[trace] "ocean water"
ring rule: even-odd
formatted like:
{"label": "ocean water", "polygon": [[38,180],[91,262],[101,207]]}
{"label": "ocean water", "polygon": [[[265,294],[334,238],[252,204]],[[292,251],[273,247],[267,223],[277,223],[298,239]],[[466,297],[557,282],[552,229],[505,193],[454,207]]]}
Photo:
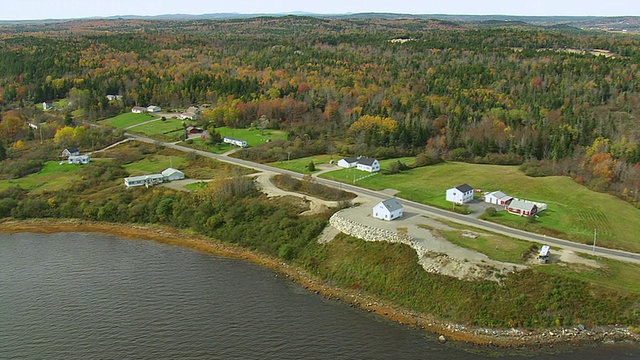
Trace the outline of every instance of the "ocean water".
{"label": "ocean water", "polygon": [[200,253],[192,250],[146,241],[125,240],[106,235],[79,233],[44,235],[24,233],[8,235],[0,233],[0,359],[453,359],[485,359],[497,357],[505,359],[640,359],[640,347],[636,345],[605,345],[537,351],[499,350],[452,342],[440,344],[432,334],[402,326],[336,301],[327,300],[268,270],[248,262]]}

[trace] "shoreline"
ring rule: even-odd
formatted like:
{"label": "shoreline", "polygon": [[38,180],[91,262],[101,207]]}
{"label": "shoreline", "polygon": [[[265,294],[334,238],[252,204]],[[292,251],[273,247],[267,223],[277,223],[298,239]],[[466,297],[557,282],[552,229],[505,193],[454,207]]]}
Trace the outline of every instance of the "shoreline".
{"label": "shoreline", "polygon": [[356,291],[329,286],[302,269],[279,260],[253,251],[195,234],[185,234],[176,229],[162,226],[107,223],[70,219],[31,219],[0,221],[0,233],[23,233],[27,232],[45,234],[70,232],[87,233],[103,233],[131,240],[140,240],[153,241],[168,245],[183,247],[210,254],[249,261],[267,268],[290,279],[306,289],[331,300],[337,300],[403,325],[424,330],[435,335],[443,335],[444,339],[486,346],[504,348],[535,348],[559,346],[569,346],[604,343],[627,342],[640,343],[640,335],[623,327],[609,326],[597,326],[591,329],[580,327],[551,328],[542,330],[477,328],[440,320],[426,314],[421,314],[386,303],[373,297]]}

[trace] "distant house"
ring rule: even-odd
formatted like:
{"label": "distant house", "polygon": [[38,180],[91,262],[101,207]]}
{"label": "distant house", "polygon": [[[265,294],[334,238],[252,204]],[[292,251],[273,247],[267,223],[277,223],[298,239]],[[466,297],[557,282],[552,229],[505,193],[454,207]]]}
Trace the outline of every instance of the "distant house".
{"label": "distant house", "polygon": [[144,186],[149,187],[163,182],[164,178],[162,174],[150,174],[152,175],[147,175],[128,177],[124,179],[124,183],[127,188],[131,187]]}
{"label": "distant house", "polygon": [[192,106],[186,110],[179,115],[180,120],[181,119],[190,119],[192,120],[197,119],[198,114],[200,113],[200,109],[198,107]]}
{"label": "distant house", "polygon": [[134,113],[145,113],[147,112],[147,108],[138,106],[136,106],[132,108],[131,112]]}
{"label": "distant house", "polygon": [[43,102],[42,105],[43,111],[53,110],[54,106],[52,102]]}
{"label": "distant house", "polygon": [[90,162],[90,156],[88,155],[73,155],[68,157],[68,163],[71,164],[79,165],[82,164],[86,164]]}
{"label": "distant house", "polygon": [[161,111],[161,108],[159,106],[151,105],[146,108],[146,111],[152,113],[156,113]]}
{"label": "distant house", "polygon": [[373,207],[373,217],[379,219],[390,221],[397,218],[401,217],[403,214],[403,205],[398,202],[396,198],[392,198],[386,200],[379,203]]}
{"label": "distant house", "polygon": [[106,95],[106,98],[110,101],[118,100],[121,99],[121,95],[117,95],[109,94],[110,95]]}
{"label": "distant house", "polygon": [[337,164],[339,166],[345,168],[349,168],[356,167],[358,162],[357,158],[344,158],[340,160],[339,160]]}
{"label": "distant house", "polygon": [[181,180],[185,178],[185,174],[179,170],[172,168],[168,168],[163,171],[162,171],[161,175],[163,176],[164,181],[170,181]]}
{"label": "distant house", "polygon": [[538,211],[538,206],[533,202],[524,200],[514,199],[506,206],[506,210],[510,213],[515,214],[521,216],[530,216],[535,215]]}
{"label": "distant house", "polygon": [[376,172],[380,171],[380,164],[378,160],[374,158],[362,157],[361,156],[358,160],[356,168],[363,171],[372,172]]}
{"label": "distant house", "polygon": [[224,143],[228,143],[236,146],[243,147],[243,148],[248,147],[247,141],[238,139],[228,137],[224,137],[223,140]]}
{"label": "distant house", "polygon": [[204,132],[204,130],[198,127],[190,126],[189,125],[186,129],[186,132],[189,134],[200,134]]}
{"label": "distant house", "polygon": [[462,184],[460,185],[446,190],[446,200],[458,204],[463,204],[472,200],[474,191],[470,185],[466,184]]}
{"label": "distant house", "polygon": [[484,196],[484,201],[487,203],[505,206],[510,201],[514,198],[500,191],[495,191],[490,193],[489,193]]}
{"label": "distant house", "polygon": [[61,156],[64,157],[76,156],[80,155],[80,153],[78,149],[74,147],[69,147],[71,148],[67,148],[62,151]]}
{"label": "distant house", "polygon": [[380,164],[378,160],[374,158],[364,157],[366,156],[361,156],[357,158],[350,157],[352,158],[344,158],[338,161],[337,165],[344,168],[351,168],[355,167],[359,170],[370,172],[375,172],[380,171]]}

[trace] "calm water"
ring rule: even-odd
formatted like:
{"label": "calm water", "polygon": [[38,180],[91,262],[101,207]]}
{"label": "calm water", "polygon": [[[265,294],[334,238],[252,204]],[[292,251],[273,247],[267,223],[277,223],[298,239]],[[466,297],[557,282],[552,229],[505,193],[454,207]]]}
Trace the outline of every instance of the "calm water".
{"label": "calm water", "polygon": [[130,241],[102,235],[76,233],[49,235],[20,234],[8,235],[0,234],[0,359],[454,359],[484,359],[496,356],[506,359],[640,359],[640,347],[634,345],[589,347],[560,353],[488,352],[483,348],[451,343],[439,344],[434,337],[423,332],[409,329],[311,293],[267,270],[246,262],[208,255],[185,249],[144,241]]}

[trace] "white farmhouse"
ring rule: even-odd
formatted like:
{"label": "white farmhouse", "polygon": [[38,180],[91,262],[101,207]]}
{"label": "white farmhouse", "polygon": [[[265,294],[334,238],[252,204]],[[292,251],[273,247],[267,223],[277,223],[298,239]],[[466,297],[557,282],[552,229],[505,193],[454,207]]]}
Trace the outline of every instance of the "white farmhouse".
{"label": "white farmhouse", "polygon": [[152,113],[156,113],[161,111],[161,108],[159,106],[151,105],[146,108],[147,112]]}
{"label": "white farmhouse", "polygon": [[179,170],[170,167],[161,172],[162,177],[163,175],[164,181],[170,181],[181,180],[185,178],[185,174]]}
{"label": "white farmhouse", "polygon": [[446,190],[446,200],[458,204],[463,204],[472,200],[473,198],[473,188],[467,184],[463,184]]}
{"label": "white farmhouse", "polygon": [[376,172],[380,171],[380,164],[378,160],[374,158],[364,157],[359,157],[357,165],[357,169],[360,170],[370,172]]}
{"label": "white farmhouse", "polygon": [[392,198],[386,200],[379,203],[373,207],[373,217],[379,219],[390,221],[397,218],[401,217],[403,214],[403,205],[398,202],[396,198]]}
{"label": "white farmhouse", "polygon": [[147,110],[147,108],[138,106],[136,106],[131,109],[132,114],[133,113],[137,113],[138,114],[145,113]]}

